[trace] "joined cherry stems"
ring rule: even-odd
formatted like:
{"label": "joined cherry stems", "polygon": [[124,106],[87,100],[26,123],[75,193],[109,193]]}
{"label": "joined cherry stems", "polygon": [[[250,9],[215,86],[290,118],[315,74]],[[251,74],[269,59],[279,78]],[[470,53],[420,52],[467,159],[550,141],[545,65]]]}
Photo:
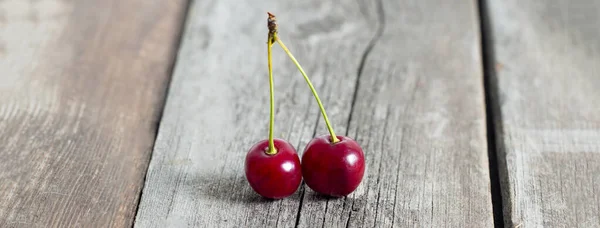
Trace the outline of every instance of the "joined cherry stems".
{"label": "joined cherry stems", "polygon": [[[269,71],[271,75],[271,54],[270,56],[271,45],[276,41],[281,47],[296,66],[304,78],[312,93],[317,102],[326,125],[331,136],[331,143],[336,143],[340,141],[337,137],[332,127],[322,103],[312,83],[307,75],[299,63],[293,55],[281,40],[278,36],[276,20],[273,14],[268,12],[269,17],[268,21],[269,35],[269,39],[268,43],[269,49]],[[273,101],[273,94],[271,98]],[[271,85],[272,83],[272,77],[271,79]],[[272,84],[271,87],[272,90]]]}

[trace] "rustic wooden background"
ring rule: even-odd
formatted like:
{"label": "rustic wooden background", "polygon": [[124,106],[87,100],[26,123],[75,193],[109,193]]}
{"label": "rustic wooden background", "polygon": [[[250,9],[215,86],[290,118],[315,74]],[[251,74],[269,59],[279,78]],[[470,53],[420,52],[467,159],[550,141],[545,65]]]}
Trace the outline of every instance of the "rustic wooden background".
{"label": "rustic wooden background", "polygon": [[[0,0],[0,227],[474,227],[600,227],[600,13],[600,1],[534,0],[530,1],[360,0],[255,1],[211,0]],[[266,11],[277,14],[281,36],[314,82],[337,132],[356,139],[365,149],[367,168],[363,182],[355,192],[344,198],[325,198],[302,185],[292,197],[275,201],[261,199],[247,184],[243,170],[244,155],[253,143],[268,136],[268,84],[266,54]],[[275,46],[276,137],[290,141],[301,152],[310,138],[327,133],[316,104],[298,71],[281,49]]]}

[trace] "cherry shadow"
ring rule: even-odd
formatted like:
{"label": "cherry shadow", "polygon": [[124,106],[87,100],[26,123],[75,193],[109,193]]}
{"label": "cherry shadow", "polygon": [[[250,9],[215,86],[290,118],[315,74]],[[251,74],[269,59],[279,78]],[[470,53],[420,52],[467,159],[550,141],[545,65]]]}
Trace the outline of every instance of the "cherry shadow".
{"label": "cherry shadow", "polygon": [[304,200],[308,202],[325,202],[333,200],[338,200],[346,198],[344,197],[339,197],[324,195],[316,192],[310,189],[308,186],[304,185],[303,184],[304,196]]}
{"label": "cherry shadow", "polygon": [[[188,173],[187,177],[179,184],[184,185],[179,189],[185,189],[183,193],[187,194],[187,198],[195,200],[211,202],[220,202],[232,205],[237,205],[242,204],[246,206],[258,205],[267,206],[274,204],[290,204],[290,202],[285,203],[281,201],[296,201],[300,202],[303,195],[304,188],[308,188],[304,184],[292,195],[283,199],[271,199],[263,197],[258,194],[251,188],[242,172],[238,172],[235,174],[232,172],[219,173],[215,172],[200,172],[196,173]],[[313,192],[316,200],[326,201],[328,197],[317,194]]]}
{"label": "cherry shadow", "polygon": [[267,199],[255,193],[248,184],[244,176],[228,176],[220,174],[204,174],[202,175],[196,175],[191,179],[190,184],[192,184],[196,190],[193,194],[193,196],[199,199],[203,198],[207,200],[236,203],[265,204],[275,202],[278,200]]}

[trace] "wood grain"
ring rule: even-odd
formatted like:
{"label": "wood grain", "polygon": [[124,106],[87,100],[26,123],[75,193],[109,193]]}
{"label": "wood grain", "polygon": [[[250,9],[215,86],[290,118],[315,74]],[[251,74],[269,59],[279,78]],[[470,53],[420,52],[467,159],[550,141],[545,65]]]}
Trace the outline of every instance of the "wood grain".
{"label": "wood grain", "polygon": [[[135,227],[276,227],[451,226],[491,227],[493,223],[487,157],[479,36],[474,2],[450,3],[442,1],[397,2],[357,1],[270,1],[260,2],[196,1],[191,5],[184,36],[141,200]],[[267,137],[268,127],[268,84],[266,54],[266,11],[270,11],[278,15],[280,35],[312,78],[339,135],[348,133],[363,145],[367,153],[368,175],[355,194],[342,199],[328,199],[317,195],[303,185],[292,197],[277,201],[263,200],[249,188],[244,175],[243,161],[247,151],[254,143]],[[297,146],[299,153],[313,136],[327,133],[316,104],[302,78],[291,62],[279,48],[275,48],[274,63],[277,108],[275,134]]]}
{"label": "wood grain", "polygon": [[78,1],[46,0],[36,1],[0,0],[0,101],[0,227],[126,227],[132,224],[156,132],[157,124],[163,102],[185,9],[185,1],[132,0]]}
{"label": "wood grain", "polygon": [[350,115],[349,136],[357,139],[366,152],[367,174],[361,186],[352,195],[342,199],[332,199],[322,202],[304,201],[300,221],[301,227],[493,227],[493,222],[485,129],[485,116],[479,33],[476,6],[473,1],[451,2],[438,0],[434,1],[401,1],[383,0],[380,11],[383,32],[377,39],[373,48],[369,53],[359,79],[355,103]]}
{"label": "wood grain", "polygon": [[600,59],[600,1],[568,1],[550,0],[522,1],[510,0],[505,1],[488,1],[487,6],[492,53],[489,64],[500,66],[490,72],[494,98],[495,119],[499,156],[499,164],[502,182],[505,223],[507,227],[600,227],[600,117],[600,73],[599,69]]}
{"label": "wood grain", "polygon": [[[376,27],[370,25],[374,9],[351,1],[269,1],[260,2],[196,1],[192,3],[166,106],[146,180],[135,227],[295,227],[302,191],[288,198],[275,202],[264,200],[251,190],[244,176],[244,160],[247,150],[256,142],[268,137],[269,98],[266,43],[267,35],[267,10],[278,16],[280,35],[309,74],[327,107],[337,131],[344,132],[353,95],[357,68],[363,53]],[[299,72],[281,49],[276,45],[273,58],[275,85],[276,114],[275,136],[287,140],[298,148],[303,148],[313,135],[319,118],[318,107]],[[318,124],[319,130],[325,129],[324,124]]]}

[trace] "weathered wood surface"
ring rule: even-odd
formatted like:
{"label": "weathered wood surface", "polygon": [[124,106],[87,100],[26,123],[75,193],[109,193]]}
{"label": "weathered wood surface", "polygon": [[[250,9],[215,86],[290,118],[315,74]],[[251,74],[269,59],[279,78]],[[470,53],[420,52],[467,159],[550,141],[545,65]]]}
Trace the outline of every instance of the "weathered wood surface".
{"label": "weathered wood surface", "polygon": [[432,1],[404,1],[384,0],[380,13],[383,17],[383,31],[366,59],[363,72],[359,79],[355,105],[350,114],[349,135],[357,139],[367,152],[368,174],[361,188],[345,199],[330,200],[326,203],[308,201],[303,208],[301,220],[308,228],[324,219],[325,228],[346,223],[353,227],[492,227],[493,223],[485,128],[485,110],[477,8],[474,1],[453,2],[440,0]]}
{"label": "weathered wood surface", "polygon": [[[136,219],[135,227],[353,227],[383,226],[456,227],[492,227],[493,223],[485,132],[484,103],[479,34],[475,2],[450,3],[442,0],[414,1],[269,1],[261,2],[227,1],[194,1],[191,7],[183,40]],[[245,154],[252,144],[268,136],[268,84],[266,54],[266,11],[271,11],[279,17],[280,37],[286,42],[312,78],[322,98],[337,132],[355,138],[366,149],[368,168],[364,182],[354,194],[342,199],[327,199],[302,186],[294,196],[278,201],[264,200],[254,193],[245,181],[243,165]],[[315,134],[327,134],[314,101],[300,74],[279,48],[275,48],[274,63],[277,108],[275,133],[278,137],[287,139],[302,152],[305,145]]]}
{"label": "weathered wood surface", "polygon": [[0,227],[126,227],[132,224],[156,132],[157,125],[185,11],[185,1],[135,0],[74,1],[44,0],[40,1],[0,0]]}
{"label": "weathered wood surface", "polygon": [[509,227],[600,227],[600,54],[600,1],[583,1],[538,0],[534,1],[508,0],[504,1],[487,1],[487,11],[491,24],[492,54],[490,62],[497,67],[492,73],[491,84],[495,90],[496,130],[499,152],[499,164],[502,181],[505,224]]}

